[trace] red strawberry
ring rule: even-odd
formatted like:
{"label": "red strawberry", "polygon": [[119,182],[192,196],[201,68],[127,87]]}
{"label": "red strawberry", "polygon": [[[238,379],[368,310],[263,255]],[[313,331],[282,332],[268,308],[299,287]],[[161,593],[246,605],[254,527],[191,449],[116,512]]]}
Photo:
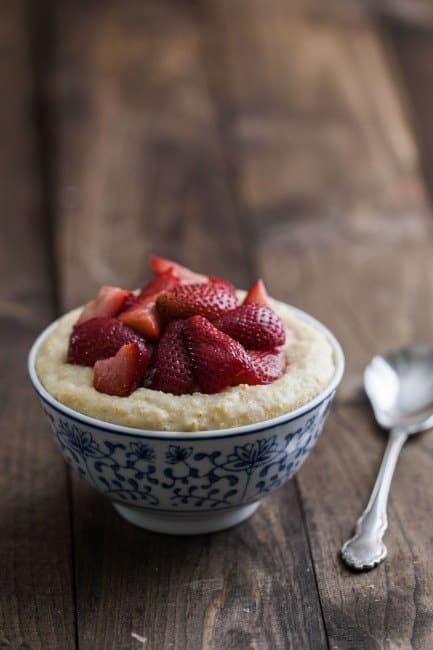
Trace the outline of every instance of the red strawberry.
{"label": "red strawberry", "polygon": [[159,274],[144,287],[142,289],[138,297],[139,299],[147,297],[161,292],[172,288],[180,284],[179,278],[174,274],[173,269],[169,269]]}
{"label": "red strawberry", "polygon": [[271,383],[283,376],[287,366],[287,360],[285,351],[281,349],[266,351],[250,351],[249,355],[252,362],[253,369],[245,383],[254,384],[266,384]]}
{"label": "red strawberry", "polygon": [[148,357],[148,353],[145,341],[141,336],[115,318],[100,317],[85,321],[86,322],[74,326],[70,339],[67,359],[68,363],[87,366],[93,366],[96,361],[112,357],[124,345],[128,343],[134,342],[138,344],[144,356]]}
{"label": "red strawberry", "polygon": [[269,305],[268,298],[269,297],[265,286],[262,280],[258,279],[251,287],[248,292],[244,300],[244,304],[255,303],[262,304],[267,306]]}
{"label": "red strawberry", "polygon": [[95,363],[93,383],[95,389],[100,392],[112,395],[124,397],[128,396],[140,386],[142,382],[148,361],[148,357],[143,355],[137,343],[130,343],[122,346],[114,356],[104,360],[100,360]]}
{"label": "red strawberry", "polygon": [[161,330],[161,326],[160,317],[156,308],[156,299],[159,294],[153,294],[141,299],[134,305],[119,315],[119,320],[132,328],[150,340],[155,340],[159,337]]}
{"label": "red strawberry", "polygon": [[191,359],[193,372],[203,392],[214,393],[241,383],[247,383],[252,371],[252,363],[244,348],[237,342],[213,326],[206,318],[197,315],[190,318],[185,322],[185,338],[187,349]]}
{"label": "red strawberry", "polygon": [[156,298],[165,291],[179,285],[180,281],[173,273],[170,268],[156,277],[142,289],[140,293],[132,304],[130,308],[122,312],[119,317],[120,320],[144,335],[148,340],[155,340],[160,337],[161,329],[160,317],[156,308]]}
{"label": "red strawberry", "polygon": [[255,303],[243,304],[231,311],[224,314],[214,321],[214,325],[219,329],[241,343],[245,347],[249,349],[266,350],[284,344],[285,340],[285,328],[284,324],[277,314],[272,310],[264,305]]}
{"label": "red strawberry", "polygon": [[171,270],[174,276],[183,284],[206,282],[208,281],[208,277],[202,274],[198,274],[183,266],[171,260],[153,255],[150,259],[150,266],[153,272],[157,275],[159,275],[169,270]]}
{"label": "red strawberry", "polygon": [[181,285],[160,295],[157,300],[157,307],[159,312],[164,319],[169,320],[180,318],[187,318],[194,315],[201,315],[211,320],[216,318],[222,314],[233,309],[237,306],[237,298],[225,285],[208,282],[206,283]]}
{"label": "red strawberry", "polygon": [[127,293],[129,294],[125,297],[120,310],[119,309],[119,314],[127,310],[138,303],[139,299],[138,298],[134,293],[130,292]]}
{"label": "red strawberry", "polygon": [[107,286],[103,286],[100,290],[97,298],[87,303],[84,307],[78,319],[77,324],[80,324],[88,320],[98,317],[112,317],[117,315],[121,309],[124,301],[130,292],[116,287]]}
{"label": "red strawberry", "polygon": [[194,392],[196,386],[191,367],[191,361],[187,351],[184,337],[185,321],[181,320],[175,320],[170,323],[164,332],[156,348],[152,357],[151,368],[148,379],[146,383],[150,388],[178,395]]}
{"label": "red strawberry", "polygon": [[208,281],[213,284],[222,286],[228,291],[236,295],[236,289],[232,283],[231,285],[231,283],[214,276],[209,276]]}

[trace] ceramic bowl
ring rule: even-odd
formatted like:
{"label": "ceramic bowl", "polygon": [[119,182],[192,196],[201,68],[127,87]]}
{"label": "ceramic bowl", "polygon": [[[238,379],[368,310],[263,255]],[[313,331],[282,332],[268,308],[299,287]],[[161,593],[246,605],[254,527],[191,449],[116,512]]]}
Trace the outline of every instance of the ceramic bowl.
{"label": "ceramic bowl", "polygon": [[228,429],[185,433],[144,430],[116,425],[86,416],[60,403],[47,392],[37,377],[35,363],[40,345],[57,324],[51,324],[37,339],[29,354],[29,374],[58,444],[66,460],[90,485],[110,499],[117,512],[131,523],[153,531],[172,534],[194,534],[215,532],[242,522],[255,512],[261,500],[280,487],[295,474],[307,457],[321,432],[344,368],[343,352],[335,337],[318,321],[301,311],[293,308],[294,313],[324,333],[334,349],[336,369],[332,381],[315,399],[294,411],[262,422]]}

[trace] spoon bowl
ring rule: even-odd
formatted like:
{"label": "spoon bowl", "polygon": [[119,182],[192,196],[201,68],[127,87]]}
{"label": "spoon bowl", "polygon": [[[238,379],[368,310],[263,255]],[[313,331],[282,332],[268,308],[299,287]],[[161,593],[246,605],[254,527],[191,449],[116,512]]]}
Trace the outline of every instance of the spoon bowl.
{"label": "spoon bowl", "polygon": [[375,356],[367,366],[364,375],[364,381],[365,389],[370,401],[377,421],[382,428],[391,429],[397,427],[404,427],[407,434],[413,434],[433,426],[433,347],[425,345],[415,345],[391,352],[385,355]]}

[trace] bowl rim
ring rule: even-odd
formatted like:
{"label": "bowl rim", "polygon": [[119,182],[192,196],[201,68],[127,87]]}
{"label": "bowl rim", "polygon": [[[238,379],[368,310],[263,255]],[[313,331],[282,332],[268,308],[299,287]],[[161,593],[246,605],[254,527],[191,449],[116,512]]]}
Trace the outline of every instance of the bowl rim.
{"label": "bowl rim", "polygon": [[33,386],[40,398],[57,411],[75,419],[84,425],[92,427],[121,435],[132,435],[136,437],[184,440],[212,439],[246,434],[273,428],[299,418],[313,410],[335,392],[342,378],[345,366],[345,359],[341,345],[329,329],[322,323],[314,317],[298,308],[283,302],[286,307],[296,316],[314,327],[324,334],[332,346],[334,354],[335,370],[334,375],[329,384],[314,398],[302,406],[291,411],[269,419],[236,427],[208,430],[186,431],[171,431],[144,429],[111,423],[106,421],[83,414],[65,405],[53,397],[43,386],[36,373],[35,365],[38,352],[41,345],[57,325],[62,315],[45,328],[35,340],[28,354],[28,372]]}

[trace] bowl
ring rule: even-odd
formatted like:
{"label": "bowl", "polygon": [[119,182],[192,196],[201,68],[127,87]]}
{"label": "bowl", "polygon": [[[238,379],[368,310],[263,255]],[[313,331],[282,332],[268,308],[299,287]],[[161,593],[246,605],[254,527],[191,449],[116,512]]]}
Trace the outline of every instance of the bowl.
{"label": "bowl", "polygon": [[156,532],[183,535],[210,533],[236,525],[251,516],[257,509],[261,500],[279,488],[296,473],[309,454],[321,432],[344,369],[344,356],[339,343],[327,328],[308,314],[291,307],[294,314],[323,332],[333,347],[336,368],[331,382],[316,398],[296,410],[262,422],[225,429],[191,432],[169,432],[139,429],[112,424],[82,414],[60,403],[45,390],[35,371],[35,363],[40,346],[56,325],[57,321],[46,328],[34,343],[29,354],[28,367],[31,380],[53,431],[54,437],[66,460],[90,485],[110,499],[117,512],[131,523]]}

